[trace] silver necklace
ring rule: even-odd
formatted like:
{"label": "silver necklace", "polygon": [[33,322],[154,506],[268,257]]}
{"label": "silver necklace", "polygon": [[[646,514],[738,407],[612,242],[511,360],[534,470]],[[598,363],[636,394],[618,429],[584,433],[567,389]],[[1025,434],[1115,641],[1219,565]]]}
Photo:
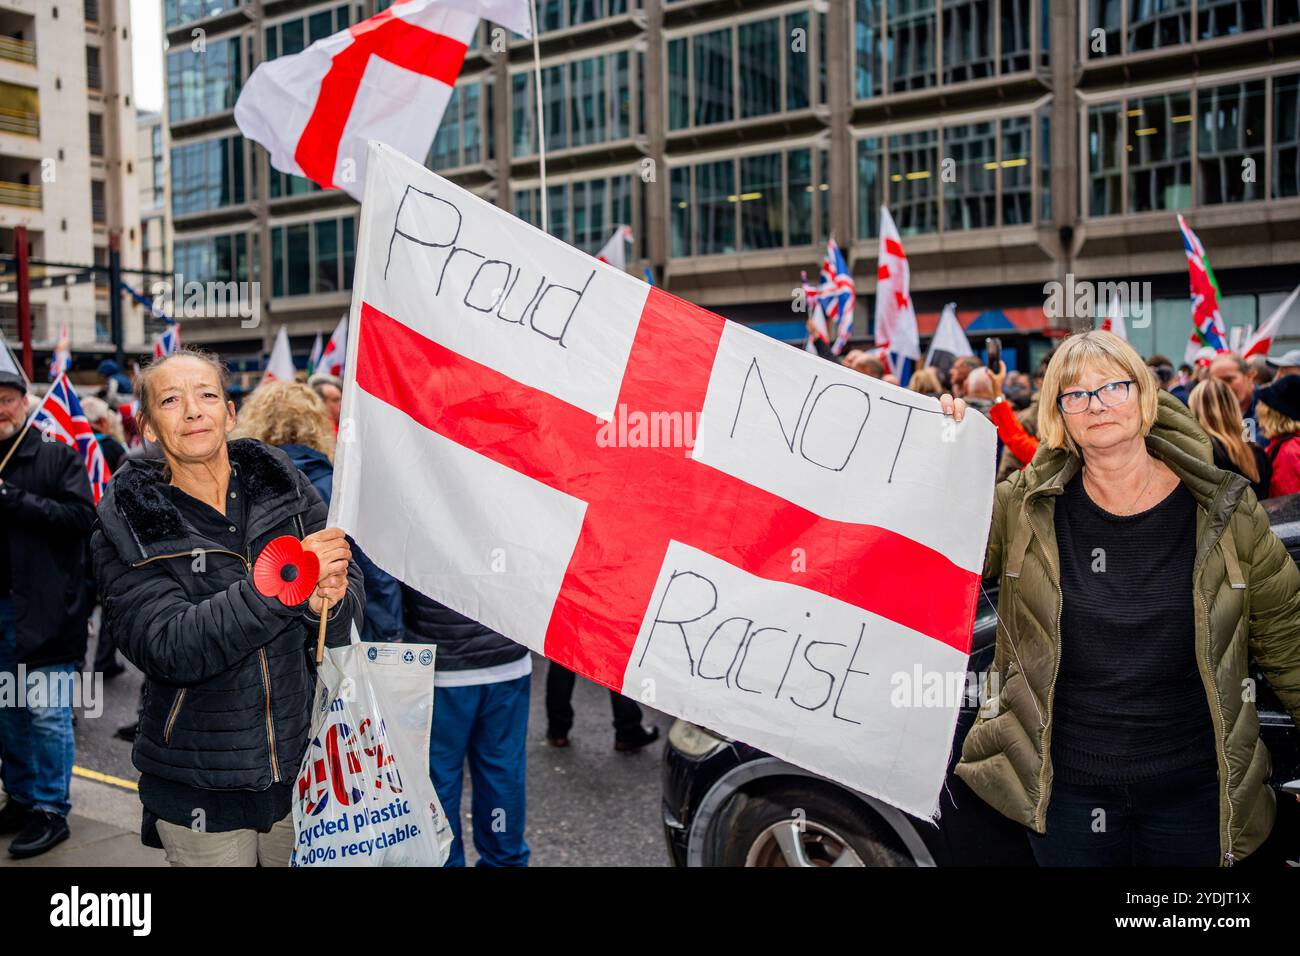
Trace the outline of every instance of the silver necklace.
{"label": "silver necklace", "polygon": [[[1156,470],[1151,464],[1149,455],[1147,459],[1148,465],[1148,476],[1146,481],[1138,495],[1126,511],[1117,513],[1121,516],[1130,516],[1147,491],[1153,479]],[[1083,468],[1085,481],[1089,477],[1086,463]]]}

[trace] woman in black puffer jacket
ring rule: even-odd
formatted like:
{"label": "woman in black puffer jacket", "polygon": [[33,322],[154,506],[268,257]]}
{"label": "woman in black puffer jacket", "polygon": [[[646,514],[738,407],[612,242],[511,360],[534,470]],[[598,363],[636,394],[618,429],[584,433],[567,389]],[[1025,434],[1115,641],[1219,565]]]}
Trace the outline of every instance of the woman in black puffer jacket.
{"label": "woman in black puffer jacket", "polygon": [[[96,578],[101,584],[105,627],[125,656],[146,674],[146,699],[132,757],[141,775],[144,843],[164,848],[172,865],[287,865],[293,842],[291,803],[294,782],[307,744],[314,683],[314,649],[323,599],[329,602],[326,642],[332,646],[346,644],[365,607],[361,579],[342,531],[325,528],[327,509],[309,482],[279,450],[250,439],[228,441],[235,410],[226,397],[226,374],[219,362],[198,352],[180,351],[152,364],[138,379],[141,424],[147,438],[162,445],[164,461],[130,460],[115,476],[99,507],[99,525],[92,539]],[[309,599],[293,606],[262,594],[253,584],[251,569],[268,542],[286,534],[296,538],[320,560],[320,578]]]}

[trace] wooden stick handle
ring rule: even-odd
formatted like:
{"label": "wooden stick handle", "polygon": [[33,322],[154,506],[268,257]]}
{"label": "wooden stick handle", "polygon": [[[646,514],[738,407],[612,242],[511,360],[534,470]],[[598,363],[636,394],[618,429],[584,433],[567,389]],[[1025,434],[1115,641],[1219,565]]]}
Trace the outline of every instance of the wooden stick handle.
{"label": "wooden stick handle", "polygon": [[330,607],[330,601],[326,598],[322,598],[322,606],[318,630],[315,660],[318,665],[323,662],[328,614]]}

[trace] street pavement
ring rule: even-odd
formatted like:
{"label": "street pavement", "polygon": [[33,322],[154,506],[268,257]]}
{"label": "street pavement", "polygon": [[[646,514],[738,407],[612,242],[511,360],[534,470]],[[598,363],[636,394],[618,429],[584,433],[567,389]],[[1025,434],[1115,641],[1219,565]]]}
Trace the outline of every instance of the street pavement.
{"label": "street pavement", "polygon": [[[544,697],[547,661],[534,655],[529,725],[527,834],[534,866],[666,866],[669,862],[660,821],[659,770],[663,744],[671,719],[646,709],[644,724],[660,727],[661,739],[636,755],[614,752],[611,706],[607,690],[579,678],[572,698],[576,715],[569,748],[556,750],[546,743]],[[131,745],[112,736],[118,728],[134,721],[142,675],[128,664],[126,672],[104,683],[103,713],[93,718],[79,711],[76,729],[77,756],[73,782],[69,840],[41,857],[17,862],[0,850],[0,866],[165,866],[162,851],[144,847],[139,841],[140,807],[135,787],[139,774],[131,764]],[[467,769],[462,814],[471,806]],[[465,847],[470,865],[478,858],[470,839]],[[472,831],[466,817],[462,831],[468,836]]]}

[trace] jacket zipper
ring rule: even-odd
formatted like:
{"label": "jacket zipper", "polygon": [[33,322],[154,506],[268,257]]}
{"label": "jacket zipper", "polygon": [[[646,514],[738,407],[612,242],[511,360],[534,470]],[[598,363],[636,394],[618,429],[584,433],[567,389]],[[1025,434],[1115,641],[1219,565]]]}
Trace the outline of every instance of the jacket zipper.
{"label": "jacket zipper", "polygon": [[180,688],[170,711],[164,730],[163,740],[164,744],[169,744],[170,737],[173,729],[174,724],[179,714],[182,702],[186,692],[187,688]]}
{"label": "jacket zipper", "polygon": [[[1049,735],[1048,730],[1051,722],[1054,690],[1059,670],[1059,664],[1062,652],[1061,629],[1061,621],[1063,606],[1063,593],[1060,583],[1059,568],[1054,570],[1058,601],[1056,624],[1056,654],[1053,673],[1046,700],[1046,715],[1041,736],[1039,785],[1040,793],[1035,815],[1036,828],[1045,833],[1045,817],[1046,801],[1045,780],[1048,764]],[[1031,533],[1042,551],[1047,552],[1025,510],[1025,520],[1029,521]]]}
{"label": "jacket zipper", "polygon": [[275,739],[271,707],[269,671],[264,648],[259,648],[259,655],[265,691],[265,714],[272,775],[273,782],[280,782],[280,775],[276,756]]}
{"label": "jacket zipper", "polygon": [[193,557],[195,550],[200,551],[206,555],[211,553],[226,554],[239,558],[245,565],[250,575],[252,568],[251,563],[245,555],[225,549],[213,548],[203,548],[172,553],[156,555],[134,563],[130,567],[138,568],[158,560],[181,557]]}
{"label": "jacket zipper", "polygon": [[[1223,730],[1225,722],[1217,686],[1211,677],[1206,683],[1212,692],[1214,704],[1213,716],[1217,718],[1216,748],[1220,752],[1215,756],[1223,759],[1223,787],[1224,797],[1228,810],[1227,829],[1223,836],[1227,847],[1222,855],[1226,866],[1232,866],[1235,862],[1235,857],[1232,851],[1231,833],[1233,814],[1232,802],[1230,795],[1230,773],[1227,758],[1227,745]],[[1209,610],[1200,587],[1194,584],[1205,615],[1208,632]],[[1207,669],[1202,675],[1211,674],[1210,647],[1207,639],[1205,659]]]}

